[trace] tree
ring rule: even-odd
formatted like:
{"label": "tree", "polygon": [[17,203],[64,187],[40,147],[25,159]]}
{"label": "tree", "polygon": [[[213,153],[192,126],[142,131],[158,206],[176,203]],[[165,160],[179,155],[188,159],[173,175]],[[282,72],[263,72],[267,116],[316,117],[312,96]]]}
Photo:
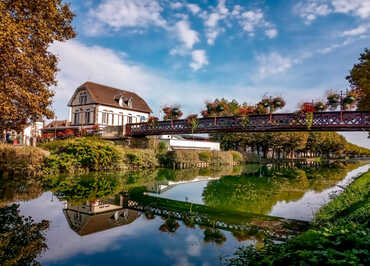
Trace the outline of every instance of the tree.
{"label": "tree", "polygon": [[74,15],[67,4],[63,4],[61,0],[0,0],[0,72],[0,130],[8,129],[21,130],[28,122],[41,117],[53,118],[53,113],[50,107],[54,93],[49,87],[57,85],[55,77],[57,70],[57,57],[48,50],[49,45],[55,41],[65,41],[76,36],[71,24]]}
{"label": "tree", "polygon": [[31,217],[19,216],[19,205],[14,204],[0,209],[0,265],[38,265],[39,263],[35,260],[37,256],[47,249],[46,240],[43,232],[49,227],[49,221],[44,220],[39,223],[35,223]]}
{"label": "tree", "polygon": [[355,64],[350,72],[350,75],[346,78],[349,82],[352,88],[360,92],[360,98],[358,104],[358,110],[370,110],[370,50],[366,48],[363,54],[362,52],[359,59],[359,63]]}

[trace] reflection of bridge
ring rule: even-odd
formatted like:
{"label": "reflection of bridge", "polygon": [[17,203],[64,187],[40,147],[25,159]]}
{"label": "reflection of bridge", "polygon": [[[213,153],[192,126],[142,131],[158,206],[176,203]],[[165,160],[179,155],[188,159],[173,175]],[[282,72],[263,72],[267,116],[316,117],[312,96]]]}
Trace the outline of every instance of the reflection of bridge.
{"label": "reflection of bridge", "polygon": [[186,120],[161,121],[156,123],[139,123],[126,125],[126,135],[131,136],[165,135],[170,134],[208,133],[226,132],[249,132],[304,131],[370,131],[370,111],[335,111],[331,112],[314,112],[312,119],[304,114],[290,113],[282,113],[267,115],[250,115],[244,118],[236,116],[230,117],[204,118],[199,118],[199,125],[192,132],[192,125]]}
{"label": "reflection of bridge", "polygon": [[144,213],[149,217],[160,216],[166,218],[171,217],[177,220],[182,220],[185,224],[192,225],[197,225],[231,231],[246,232],[255,229],[271,236],[282,237],[297,233],[305,229],[307,225],[307,222],[262,215],[245,213],[230,211],[220,211],[206,206],[173,200],[147,196],[140,196],[136,199],[121,195],[117,198],[103,201],[98,200],[90,202],[77,206],[67,203],[66,207],[63,211],[70,227],[78,234],[82,236],[110,229],[119,226],[123,226],[131,223]]}

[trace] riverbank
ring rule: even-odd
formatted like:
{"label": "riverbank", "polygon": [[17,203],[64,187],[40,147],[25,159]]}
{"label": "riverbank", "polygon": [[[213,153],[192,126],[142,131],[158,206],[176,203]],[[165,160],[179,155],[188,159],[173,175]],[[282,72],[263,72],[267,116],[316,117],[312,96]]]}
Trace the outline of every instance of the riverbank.
{"label": "riverbank", "polygon": [[283,243],[278,244],[271,241],[267,241],[262,249],[258,249],[253,246],[240,247],[233,256],[225,259],[225,264],[230,265],[337,265],[368,265],[370,261],[369,257],[370,251],[370,231],[369,227],[370,211],[369,195],[370,185],[370,171],[359,177],[341,193],[336,195],[329,203],[322,207],[316,215],[313,223],[311,229]]}
{"label": "riverbank", "polygon": [[190,168],[240,164],[244,159],[241,153],[233,151],[212,151],[184,150],[168,151],[160,145],[149,149],[134,149],[95,137],[80,137],[43,143],[36,147],[15,146],[6,144],[0,144],[0,175],[9,176],[22,176],[26,177],[35,176],[51,175],[63,173],[73,174],[84,173],[95,171],[118,170],[147,169],[151,169],[160,167],[173,168]]}

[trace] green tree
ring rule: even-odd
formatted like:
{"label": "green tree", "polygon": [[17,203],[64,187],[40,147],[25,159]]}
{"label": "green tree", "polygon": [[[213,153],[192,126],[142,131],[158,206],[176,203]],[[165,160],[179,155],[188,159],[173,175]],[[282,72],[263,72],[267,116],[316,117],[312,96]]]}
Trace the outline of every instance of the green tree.
{"label": "green tree", "polygon": [[358,104],[358,110],[370,110],[370,50],[366,48],[363,54],[362,52],[359,59],[359,63],[355,64],[350,72],[350,75],[346,78],[354,89],[358,90],[360,93],[360,98]]}
{"label": "green tree", "polygon": [[35,223],[31,217],[26,218],[19,215],[19,211],[18,209],[19,205],[14,204],[0,209],[0,265],[33,265],[38,263],[35,259],[42,251],[47,249],[47,246],[45,242],[45,237],[42,231],[46,230],[49,226],[49,222],[44,220],[39,223]]}
{"label": "green tree", "polygon": [[76,37],[71,24],[74,15],[67,4],[63,4],[61,0],[0,0],[0,70],[0,133],[5,129],[20,130],[28,122],[40,117],[52,118],[53,113],[50,107],[54,93],[49,87],[57,85],[55,77],[57,70],[57,57],[48,50],[50,44],[56,41],[64,41]]}

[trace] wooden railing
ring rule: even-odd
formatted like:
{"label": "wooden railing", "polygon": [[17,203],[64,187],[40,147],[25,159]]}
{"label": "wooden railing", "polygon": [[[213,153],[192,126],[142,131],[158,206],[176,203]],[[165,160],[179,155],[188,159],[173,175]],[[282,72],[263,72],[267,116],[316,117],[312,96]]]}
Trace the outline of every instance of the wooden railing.
{"label": "wooden railing", "polygon": [[282,113],[267,115],[249,115],[248,117],[234,116],[229,117],[203,118],[198,119],[199,123],[197,127],[192,129],[191,124],[186,120],[160,121],[156,123],[150,123],[146,122],[142,123],[126,124],[126,136],[133,136],[163,135],[180,134],[201,133],[255,132],[276,132],[299,131],[370,131],[370,111],[334,111],[332,112],[314,112],[311,118],[308,113]]}

